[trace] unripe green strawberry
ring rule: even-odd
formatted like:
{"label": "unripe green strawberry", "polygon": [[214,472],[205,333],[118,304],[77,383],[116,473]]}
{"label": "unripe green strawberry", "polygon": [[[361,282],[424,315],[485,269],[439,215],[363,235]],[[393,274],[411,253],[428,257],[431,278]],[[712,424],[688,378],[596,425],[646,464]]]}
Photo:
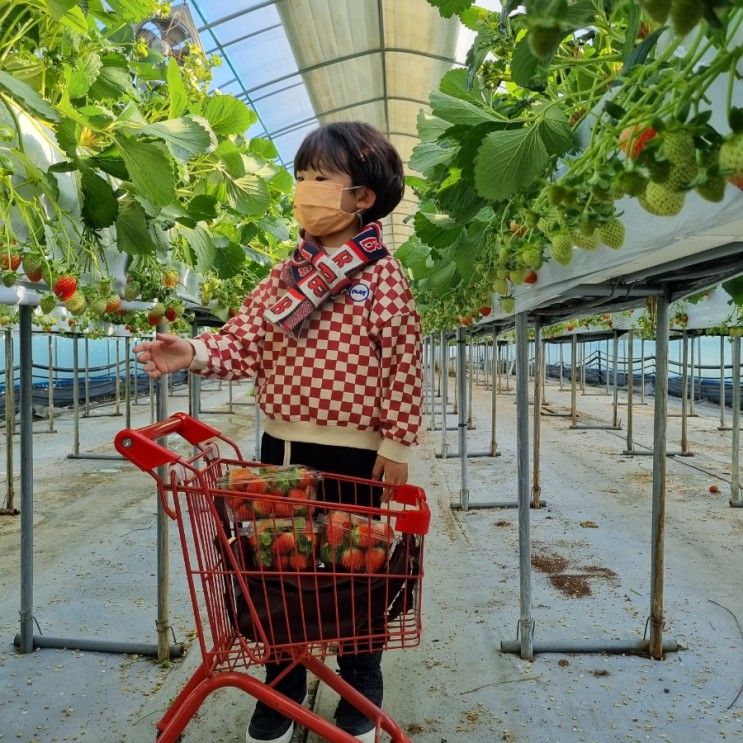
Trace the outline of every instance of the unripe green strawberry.
{"label": "unripe green strawberry", "polygon": [[528,271],[526,268],[520,267],[516,267],[511,269],[509,273],[510,279],[514,285],[518,285],[523,283]]}
{"label": "unripe green strawberry", "polygon": [[618,185],[623,192],[631,196],[638,196],[643,193],[647,184],[647,179],[639,173],[635,171],[625,171],[617,179]]}
{"label": "unripe green strawberry", "polygon": [[525,267],[537,270],[543,266],[543,251],[541,245],[530,243],[522,252],[520,256],[521,261]]}
{"label": "unripe green strawberry", "polygon": [[562,265],[567,265],[571,262],[573,249],[572,240],[569,234],[565,233],[559,233],[552,236],[551,243],[551,255],[556,261]]}
{"label": "unripe green strawberry", "polygon": [[139,283],[135,281],[131,281],[126,284],[124,291],[124,299],[128,301],[132,301],[136,299],[139,295],[141,290]]}
{"label": "unripe green strawberry", "polygon": [[88,307],[92,314],[96,316],[101,316],[106,310],[108,300],[96,292],[91,295],[88,300]]}
{"label": "unripe green strawberry", "polygon": [[664,23],[668,17],[671,5],[671,0],[640,0],[641,4],[651,18],[659,23]]}
{"label": "unripe green strawberry", "polygon": [[575,246],[584,250],[593,251],[597,249],[599,245],[599,236],[594,229],[589,230],[584,228],[572,232],[572,239]]}
{"label": "unripe green strawberry", "polygon": [[725,179],[721,176],[715,176],[711,177],[708,177],[707,181],[696,188],[697,193],[706,200],[712,202],[719,202],[724,198],[726,183]]}
{"label": "unripe green strawberry", "polygon": [[661,151],[665,157],[669,160],[672,165],[679,166],[688,165],[694,163],[695,159],[695,146],[693,137],[687,131],[665,132],[662,137]]}
{"label": "unripe green strawberry", "polygon": [[15,271],[9,270],[4,272],[2,278],[2,282],[5,287],[11,287],[15,284],[18,277]]}
{"label": "unripe green strawberry", "polygon": [[48,314],[52,312],[57,306],[57,298],[51,293],[47,293],[42,296],[39,305],[41,310],[44,314]]}
{"label": "unripe green strawberry", "polygon": [[512,297],[501,297],[501,307],[503,312],[507,314],[512,314],[515,309],[515,299]]}
{"label": "unripe green strawberry", "polygon": [[166,306],[161,302],[156,302],[149,311],[149,315],[150,314],[154,316],[161,317],[165,314]]}
{"label": "unripe green strawberry", "polygon": [[82,291],[78,290],[67,300],[65,302],[65,306],[69,312],[70,312],[74,315],[80,315],[87,309],[87,301]]}
{"label": "unripe green strawberry", "polygon": [[670,15],[670,19],[677,34],[685,36],[698,24],[702,17],[704,10],[704,4],[698,0],[671,0]]}
{"label": "unripe green strawberry", "polygon": [[602,243],[613,249],[617,249],[621,248],[624,242],[625,234],[625,228],[623,223],[617,219],[613,219],[608,222],[599,226],[598,231]]}
{"label": "unripe green strawberry", "polygon": [[639,197],[639,202],[644,209],[650,213],[659,216],[671,216],[677,214],[682,210],[685,200],[685,194],[682,192],[672,191],[662,184],[658,184],[651,182],[646,189],[645,194]]}
{"label": "unripe green strawberry", "polygon": [[536,57],[541,58],[547,58],[556,48],[566,33],[558,27],[543,27],[535,26],[530,29],[528,35],[528,40],[529,48]]}
{"label": "unripe green strawberry", "polygon": [[699,169],[697,165],[693,162],[682,165],[675,165],[671,168],[668,179],[663,183],[668,189],[677,191],[686,189],[692,181],[697,177]]}
{"label": "unripe green strawberry", "polygon": [[210,286],[206,284],[202,284],[199,290],[200,300],[203,305],[208,305],[212,298],[212,290]]}
{"label": "unripe green strawberry", "polygon": [[734,183],[736,178],[739,181],[743,176],[743,131],[729,137],[721,146],[719,152],[719,166],[722,171],[732,171],[728,178]]}
{"label": "unripe green strawberry", "polygon": [[503,278],[497,277],[494,281],[493,288],[495,293],[502,296],[507,294],[508,290],[508,286],[507,281]]}

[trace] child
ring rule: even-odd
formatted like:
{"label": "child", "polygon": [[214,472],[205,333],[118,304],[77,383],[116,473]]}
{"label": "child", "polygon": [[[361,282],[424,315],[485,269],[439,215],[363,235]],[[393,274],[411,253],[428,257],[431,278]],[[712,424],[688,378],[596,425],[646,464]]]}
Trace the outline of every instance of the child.
{"label": "child", "polygon": [[[164,333],[133,348],[151,378],[185,368],[205,376],[232,379],[256,376],[257,402],[266,417],[260,459],[271,464],[295,463],[338,474],[406,483],[409,446],[415,445],[420,421],[422,382],[419,320],[404,271],[382,244],[380,220],[391,212],[402,198],[404,187],[402,162],[389,141],[367,123],[343,122],[322,126],[306,136],[293,161],[296,176],[295,215],[302,228],[299,247],[248,295],[237,315],[229,320],[217,335],[207,333],[189,341]],[[338,656],[341,677],[378,705],[382,702],[381,652]],[[268,741],[288,743],[293,735],[293,722],[258,702],[247,733],[247,742]],[[363,741],[374,741],[374,723],[342,699],[335,713],[337,726]],[[306,669],[298,664],[274,687],[301,704],[306,694]],[[287,667],[286,663],[268,663],[268,684]]]}

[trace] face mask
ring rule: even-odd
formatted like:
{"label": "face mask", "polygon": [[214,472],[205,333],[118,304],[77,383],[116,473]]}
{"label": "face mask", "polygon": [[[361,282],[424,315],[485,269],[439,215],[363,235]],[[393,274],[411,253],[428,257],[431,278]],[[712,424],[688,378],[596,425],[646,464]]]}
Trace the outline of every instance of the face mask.
{"label": "face mask", "polygon": [[341,206],[343,192],[359,187],[344,188],[341,184],[325,181],[301,181],[296,184],[294,203],[294,215],[298,222],[310,235],[317,236],[331,235],[343,231],[356,219],[359,212],[350,213],[343,210]]}

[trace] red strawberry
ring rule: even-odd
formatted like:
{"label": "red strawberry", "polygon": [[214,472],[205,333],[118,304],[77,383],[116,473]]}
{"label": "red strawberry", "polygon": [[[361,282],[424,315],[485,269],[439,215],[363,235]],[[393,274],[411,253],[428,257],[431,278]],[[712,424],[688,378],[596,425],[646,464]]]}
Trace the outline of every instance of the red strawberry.
{"label": "red strawberry", "polygon": [[118,313],[121,309],[121,297],[117,294],[113,294],[108,297],[105,309],[105,313]]}
{"label": "red strawberry", "polygon": [[485,317],[491,314],[491,307],[489,306],[482,306],[479,311],[480,315],[484,317]]}
{"label": "red strawberry", "polygon": [[165,311],[164,317],[170,322],[177,320],[177,315],[176,310],[172,306],[168,306]]}
{"label": "red strawberry", "polygon": [[527,273],[524,279],[524,283],[529,284],[536,284],[538,277],[536,272],[532,270],[527,272]]}
{"label": "red strawberry", "polygon": [[344,544],[350,528],[340,523],[331,522],[327,523],[325,537],[328,544],[332,547],[338,547]]}
{"label": "red strawberry", "polygon": [[176,287],[178,282],[178,273],[175,269],[170,269],[163,272],[162,283],[164,287],[172,289]]}
{"label": "red strawberry", "polygon": [[276,538],[272,546],[272,550],[277,554],[287,554],[293,551],[296,545],[296,540],[294,534],[291,532],[282,532],[276,536]]}
{"label": "red strawberry", "polygon": [[656,136],[657,132],[653,127],[632,126],[622,130],[619,139],[620,149],[632,159],[636,159],[642,151],[647,143]]}
{"label": "red strawberry", "polygon": [[[307,501],[309,498],[307,491],[305,489],[295,488],[288,491],[287,497],[297,500],[303,501]],[[306,508],[306,504],[294,504],[293,509],[294,513],[301,514],[305,512]]]}
{"label": "red strawberry", "polygon": [[154,327],[161,323],[162,319],[162,315],[157,314],[153,313],[149,313],[147,317],[147,321],[150,326]]}
{"label": "red strawberry", "polygon": [[387,553],[385,549],[381,547],[375,547],[367,551],[364,556],[364,561],[366,572],[371,573],[378,573],[387,559]]}
{"label": "red strawberry", "polygon": [[360,524],[354,528],[352,534],[353,544],[361,548],[366,549],[373,547],[377,543],[378,538],[371,523],[366,522]]}
{"label": "red strawberry", "polygon": [[288,567],[295,570],[305,570],[308,568],[309,562],[307,555],[301,554],[296,553],[289,556],[288,561]]}
{"label": "red strawberry", "polygon": [[273,515],[274,511],[274,505],[272,501],[265,499],[257,499],[253,501],[253,508],[256,514],[261,518]]}
{"label": "red strawberry", "polygon": [[282,500],[282,502],[274,503],[273,508],[275,516],[281,518],[288,518],[294,515],[295,511],[295,508],[293,504]]}
{"label": "red strawberry", "polygon": [[3,269],[15,271],[21,265],[21,257],[18,252],[12,249],[8,250],[3,247],[0,247],[0,265]]}
{"label": "red strawberry", "polygon": [[62,301],[67,301],[74,295],[77,290],[77,281],[73,275],[65,274],[56,279],[52,288],[53,293]]}
{"label": "red strawberry", "polygon": [[340,564],[347,570],[351,572],[359,572],[364,568],[365,564],[364,552],[360,549],[353,547],[349,547],[341,552],[340,559]]}

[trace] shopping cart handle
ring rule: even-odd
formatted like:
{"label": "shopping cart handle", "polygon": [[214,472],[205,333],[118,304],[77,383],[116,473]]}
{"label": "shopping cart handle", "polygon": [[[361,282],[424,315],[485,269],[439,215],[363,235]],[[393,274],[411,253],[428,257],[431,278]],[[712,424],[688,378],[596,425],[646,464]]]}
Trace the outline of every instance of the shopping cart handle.
{"label": "shopping cart handle", "polygon": [[151,471],[162,465],[179,460],[180,456],[154,441],[170,434],[178,434],[192,445],[196,445],[220,435],[217,430],[185,413],[176,413],[168,419],[137,429],[124,429],[117,434],[114,441],[116,450],[144,471]]}

